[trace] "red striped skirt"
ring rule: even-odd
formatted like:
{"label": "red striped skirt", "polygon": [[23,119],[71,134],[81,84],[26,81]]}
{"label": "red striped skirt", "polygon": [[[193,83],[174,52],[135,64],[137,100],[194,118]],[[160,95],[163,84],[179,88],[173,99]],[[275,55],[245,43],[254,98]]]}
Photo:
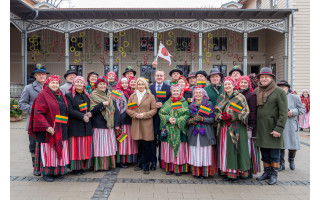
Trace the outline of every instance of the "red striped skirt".
{"label": "red striped skirt", "polygon": [[166,163],[172,163],[176,165],[180,165],[188,163],[188,144],[185,142],[181,142],[178,149],[177,156],[178,157],[174,158],[174,152],[169,143],[167,142],[161,142],[161,160],[162,160]]}
{"label": "red striped skirt", "polygon": [[310,118],[310,111],[307,113],[299,116],[299,127],[302,128],[309,128],[310,126],[309,122]]}
{"label": "red striped skirt", "polygon": [[117,141],[118,147],[118,153],[121,155],[133,155],[138,153],[138,146],[137,141],[132,139],[132,136],[131,125],[123,125],[122,128],[123,132],[124,132],[128,135],[121,143]]}
{"label": "red striped skirt", "polygon": [[52,167],[65,166],[69,164],[69,160],[68,141],[66,140],[64,141],[62,141],[63,148],[62,149],[62,155],[60,159],[58,158],[57,153],[53,145],[49,143],[41,143],[41,159],[43,167]]}
{"label": "red striped skirt", "polygon": [[189,151],[188,164],[191,165],[198,167],[207,166],[213,166],[213,146],[200,146],[200,140],[199,135],[198,133],[197,142],[197,146],[190,146],[189,144]]}
{"label": "red striped skirt", "polygon": [[69,146],[70,156],[70,160],[86,160],[92,158],[93,154],[92,136],[81,136],[77,137],[70,137],[69,140]]}
{"label": "red striped skirt", "polygon": [[93,137],[94,153],[94,157],[107,157],[116,155],[117,148],[117,144],[114,131],[113,129],[107,129],[93,128]]}

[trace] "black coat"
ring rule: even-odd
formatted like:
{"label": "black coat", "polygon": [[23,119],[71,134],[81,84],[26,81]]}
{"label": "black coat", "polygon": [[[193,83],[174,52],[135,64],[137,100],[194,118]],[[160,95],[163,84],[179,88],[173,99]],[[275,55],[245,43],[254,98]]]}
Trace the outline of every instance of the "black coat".
{"label": "black coat", "polygon": [[[161,88],[161,91],[166,91],[166,97],[164,98],[156,98],[156,83],[153,84],[149,87],[151,88],[149,88],[152,94],[153,95],[154,95],[157,102],[162,102],[163,104],[169,99],[171,95],[170,88],[171,86],[165,83],[164,82]],[[160,118],[158,113],[160,109],[159,110],[158,108],[157,113],[153,118],[154,124],[154,134],[160,134]]]}
{"label": "black coat", "polygon": [[[121,126],[122,125],[129,125],[127,124],[131,125],[132,123],[132,118],[128,115],[126,111],[124,112],[120,115]],[[127,101],[128,103],[128,98]]]}
{"label": "black coat", "polygon": [[248,90],[249,91],[245,91],[243,94],[245,97],[247,101],[247,102],[250,112],[248,119],[248,126],[252,127],[253,128],[252,133],[252,137],[256,137],[256,132],[257,126],[256,128],[257,111],[257,98],[255,93],[251,92]]}
{"label": "black coat", "polygon": [[[95,108],[91,111],[93,116],[92,127],[95,128],[108,129],[107,127],[107,123],[103,116],[101,112],[104,110],[105,110],[105,108],[102,102],[100,103],[94,107]],[[120,114],[116,104],[114,101],[112,101],[115,108],[114,119],[114,127],[120,126],[121,125],[120,118]]]}
{"label": "black coat", "polygon": [[89,122],[85,123],[83,120],[84,115],[87,111],[80,111],[79,105],[85,103],[87,103],[87,107],[89,112],[90,104],[90,100],[85,93],[80,94],[77,92],[75,92],[75,96],[73,98],[71,92],[70,92],[65,95],[68,103],[68,112],[69,122],[68,135],[69,137],[74,136],[91,136],[93,135],[92,126],[92,117],[91,117]]}

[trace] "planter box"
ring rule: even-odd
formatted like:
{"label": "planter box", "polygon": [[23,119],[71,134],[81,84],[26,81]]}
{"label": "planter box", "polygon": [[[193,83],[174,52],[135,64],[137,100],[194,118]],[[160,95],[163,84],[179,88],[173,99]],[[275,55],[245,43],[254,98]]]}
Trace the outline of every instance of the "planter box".
{"label": "planter box", "polygon": [[22,116],[20,116],[14,117],[10,116],[10,122],[21,121],[22,120]]}

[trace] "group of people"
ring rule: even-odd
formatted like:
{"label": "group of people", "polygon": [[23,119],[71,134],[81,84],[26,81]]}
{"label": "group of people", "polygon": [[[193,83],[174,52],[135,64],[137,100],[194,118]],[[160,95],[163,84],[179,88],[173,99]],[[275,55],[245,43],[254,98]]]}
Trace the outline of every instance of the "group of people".
{"label": "group of people", "polygon": [[[25,87],[18,106],[28,113],[27,129],[30,143],[29,147],[34,169],[34,175],[43,177],[45,181],[52,181],[56,178],[62,178],[69,167],[74,175],[84,175],[87,170],[102,171],[117,167],[126,168],[135,163],[134,170],[149,174],[151,170],[156,170],[158,164],[169,175],[181,176],[182,174],[191,172],[195,178],[204,178],[219,173],[225,181],[239,182],[239,178],[247,179],[260,172],[260,152],[262,156],[264,172],[257,180],[269,179],[268,184],[275,184],[277,180],[277,173],[284,169],[284,149],[289,149],[290,168],[294,169],[294,154],[300,147],[297,116],[307,112],[299,97],[289,92],[290,86],[286,81],[275,82],[275,78],[270,68],[263,67],[258,75],[245,76],[240,67],[235,66],[226,78],[217,68],[213,68],[208,75],[205,71],[191,72],[186,78],[180,69],[174,69],[169,72],[172,80],[166,85],[164,71],[155,71],[155,82],[150,86],[144,77],[135,78],[136,72],[131,66],[127,67],[120,79],[113,71],[101,77],[95,72],[88,73],[87,79],[77,75],[76,70],[68,70],[64,76],[66,82],[62,87],[59,75],[52,75],[46,78],[49,73],[44,65],[38,63],[33,73],[36,81]],[[156,67],[158,63],[154,61],[152,66]]]}

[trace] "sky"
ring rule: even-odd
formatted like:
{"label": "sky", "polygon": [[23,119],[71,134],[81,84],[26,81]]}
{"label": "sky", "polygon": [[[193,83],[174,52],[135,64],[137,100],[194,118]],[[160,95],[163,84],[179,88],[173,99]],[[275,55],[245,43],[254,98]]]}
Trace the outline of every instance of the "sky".
{"label": "sky", "polygon": [[232,0],[152,0],[154,1],[148,0],[116,0],[118,1],[110,0],[66,0],[60,7],[86,8],[206,8],[215,8],[213,7],[219,8],[223,4],[228,2]]}

